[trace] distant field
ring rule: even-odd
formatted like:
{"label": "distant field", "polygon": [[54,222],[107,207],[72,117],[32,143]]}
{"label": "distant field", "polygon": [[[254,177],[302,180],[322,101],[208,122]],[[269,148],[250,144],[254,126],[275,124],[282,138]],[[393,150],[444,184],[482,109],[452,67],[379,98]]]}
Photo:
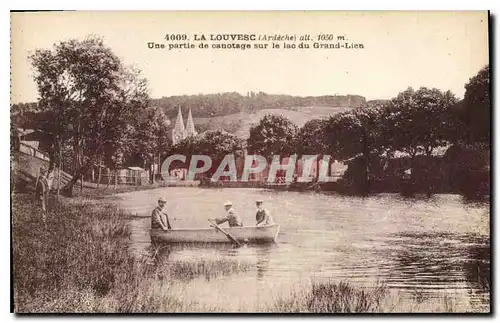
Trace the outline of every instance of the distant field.
{"label": "distant field", "polygon": [[299,127],[303,126],[309,120],[321,118],[325,118],[350,109],[349,107],[331,107],[311,106],[309,107],[297,107],[286,109],[264,109],[254,113],[240,113],[217,117],[207,118],[194,118],[195,125],[202,131],[222,129],[231,133],[233,133],[242,138],[247,138],[251,127],[259,122],[266,114],[281,115],[289,119]]}

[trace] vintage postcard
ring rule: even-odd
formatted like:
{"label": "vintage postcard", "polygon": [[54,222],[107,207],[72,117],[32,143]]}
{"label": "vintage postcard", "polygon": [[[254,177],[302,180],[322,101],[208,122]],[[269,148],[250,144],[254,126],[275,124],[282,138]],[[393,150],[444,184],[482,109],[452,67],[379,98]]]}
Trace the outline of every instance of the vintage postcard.
{"label": "vintage postcard", "polygon": [[156,11],[11,12],[11,141],[13,313],[490,313],[490,157],[490,118],[489,13],[485,11],[344,11],[177,12]]}

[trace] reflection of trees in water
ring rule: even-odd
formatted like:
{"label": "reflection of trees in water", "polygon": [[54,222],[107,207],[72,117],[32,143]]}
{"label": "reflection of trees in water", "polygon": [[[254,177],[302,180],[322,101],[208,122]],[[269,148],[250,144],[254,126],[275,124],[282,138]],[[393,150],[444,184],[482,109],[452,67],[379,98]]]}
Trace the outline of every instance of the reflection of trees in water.
{"label": "reflection of trees in water", "polygon": [[466,275],[467,282],[471,287],[473,289],[478,289],[490,293],[490,281],[491,277],[490,266],[490,246],[487,238],[479,239],[477,243],[467,247],[470,258],[463,262],[463,268]]}
{"label": "reflection of trees in water", "polygon": [[468,286],[474,290],[489,291],[490,273],[490,262],[489,241],[488,237],[471,234],[458,235],[450,233],[404,233],[396,236],[404,241],[397,240],[398,248],[394,248],[393,258],[396,262],[396,266],[392,270],[394,275],[400,282],[407,283],[434,285],[438,288],[446,288],[447,284],[463,281],[464,277]]}

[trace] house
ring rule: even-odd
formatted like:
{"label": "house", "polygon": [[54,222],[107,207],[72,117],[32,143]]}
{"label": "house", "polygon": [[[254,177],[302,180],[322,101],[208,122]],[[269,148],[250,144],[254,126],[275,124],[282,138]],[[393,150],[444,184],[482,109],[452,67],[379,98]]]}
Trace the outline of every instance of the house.
{"label": "house", "polygon": [[33,129],[26,129],[18,128],[19,143],[19,151],[28,155],[36,157],[43,160],[49,161],[49,155],[41,150],[40,143],[43,140],[44,134]]}
{"label": "house", "polygon": [[146,184],[149,180],[149,174],[144,168],[133,166],[117,169],[118,183],[120,184],[141,185]]}

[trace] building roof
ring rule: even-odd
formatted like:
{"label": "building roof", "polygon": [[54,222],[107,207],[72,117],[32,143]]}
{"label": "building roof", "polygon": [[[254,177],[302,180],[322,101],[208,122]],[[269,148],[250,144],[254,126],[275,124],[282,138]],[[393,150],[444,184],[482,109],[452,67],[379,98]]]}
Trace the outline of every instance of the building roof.
{"label": "building roof", "polygon": [[191,136],[196,136],[197,134],[194,124],[193,118],[192,116],[191,109],[189,109],[187,123],[184,127],[181,108],[179,107],[178,113],[175,124],[174,128],[172,130],[172,140],[175,145],[179,141]]}
{"label": "building roof", "polygon": [[189,109],[188,118],[186,125],[186,128],[187,136],[194,136],[197,134],[195,128],[191,111],[191,109]]}
{"label": "building roof", "polygon": [[174,132],[183,133],[184,133],[185,130],[184,123],[182,115],[181,109],[179,106],[178,113],[174,127]]}
{"label": "building roof", "polygon": [[131,167],[127,167],[127,169],[132,170],[140,171],[144,171],[144,169],[140,167],[134,166],[129,166]]}

